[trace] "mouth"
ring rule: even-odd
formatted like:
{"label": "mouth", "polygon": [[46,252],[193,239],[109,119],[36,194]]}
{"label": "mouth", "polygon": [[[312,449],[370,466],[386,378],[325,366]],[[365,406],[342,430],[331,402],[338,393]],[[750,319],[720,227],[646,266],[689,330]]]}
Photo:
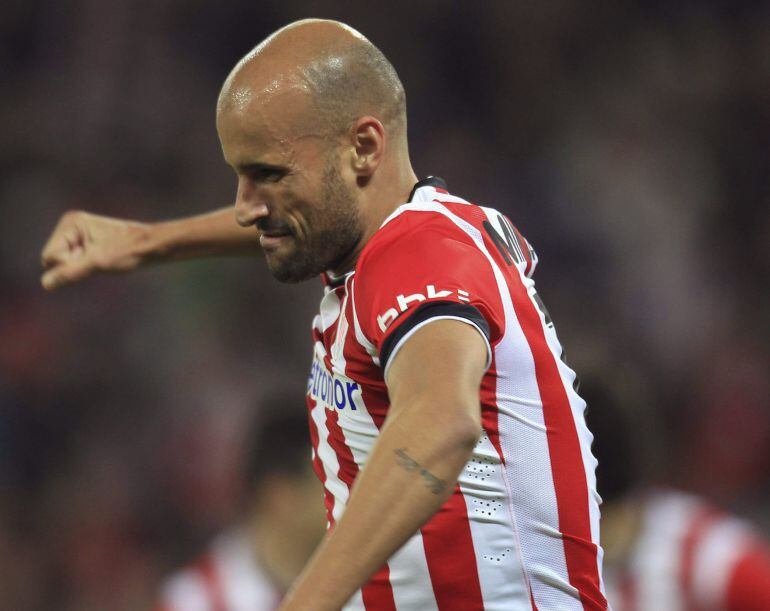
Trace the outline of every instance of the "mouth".
{"label": "mouth", "polygon": [[264,248],[275,248],[294,238],[290,231],[266,231],[260,233],[260,245]]}

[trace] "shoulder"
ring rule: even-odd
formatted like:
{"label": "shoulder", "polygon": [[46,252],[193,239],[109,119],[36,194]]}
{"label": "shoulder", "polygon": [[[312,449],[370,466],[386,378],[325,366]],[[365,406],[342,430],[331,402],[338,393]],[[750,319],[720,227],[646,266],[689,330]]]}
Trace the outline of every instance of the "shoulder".
{"label": "shoulder", "polygon": [[359,281],[371,269],[398,267],[402,272],[407,270],[401,264],[405,260],[425,257],[432,262],[437,258],[442,258],[450,264],[455,256],[482,258],[480,233],[469,218],[483,213],[479,207],[455,198],[450,204],[459,208],[453,212],[444,202],[436,201],[404,204],[395,210],[365,246],[357,263],[356,270]]}

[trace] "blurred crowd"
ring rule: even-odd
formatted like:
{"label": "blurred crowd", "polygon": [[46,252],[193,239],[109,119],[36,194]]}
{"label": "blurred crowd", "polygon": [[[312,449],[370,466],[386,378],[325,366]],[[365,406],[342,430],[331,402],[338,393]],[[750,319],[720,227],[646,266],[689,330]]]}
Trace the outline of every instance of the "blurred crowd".
{"label": "blurred crowd", "polygon": [[641,407],[655,432],[646,450],[650,480],[692,490],[751,519],[770,534],[770,140],[770,5],[758,2],[443,2],[338,3],[329,1],[159,0],[8,0],[0,17],[0,423],[0,609],[129,610],[149,607],[165,574],[190,559],[207,539],[232,521],[243,503],[246,436],[262,399],[279,386],[304,384],[310,362],[309,325],[321,295],[320,284],[278,285],[258,260],[214,260],[147,269],[128,277],[99,279],[50,295],[38,286],[40,250],[62,211],[73,208],[150,221],[200,212],[230,203],[236,182],[220,156],[213,110],[221,82],[235,61],[269,33],[292,20],[310,16],[338,18],[361,30],[388,55],[406,85],[412,160],[419,175],[441,175],[457,195],[505,210],[541,257],[536,279],[574,370],[606,382]]}

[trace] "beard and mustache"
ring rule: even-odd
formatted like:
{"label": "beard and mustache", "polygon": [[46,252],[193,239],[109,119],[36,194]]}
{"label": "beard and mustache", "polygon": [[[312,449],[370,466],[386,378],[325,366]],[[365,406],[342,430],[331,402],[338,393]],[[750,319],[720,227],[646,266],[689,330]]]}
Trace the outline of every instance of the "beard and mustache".
{"label": "beard and mustache", "polygon": [[265,252],[270,273],[278,280],[285,283],[297,283],[338,267],[358,245],[363,235],[363,226],[356,198],[345,183],[338,168],[337,158],[331,154],[323,171],[322,188],[318,204],[310,208],[306,216],[307,225],[312,229],[306,241],[299,240],[289,224],[266,216],[257,222],[258,229],[269,236],[291,236],[293,249],[287,254]]}

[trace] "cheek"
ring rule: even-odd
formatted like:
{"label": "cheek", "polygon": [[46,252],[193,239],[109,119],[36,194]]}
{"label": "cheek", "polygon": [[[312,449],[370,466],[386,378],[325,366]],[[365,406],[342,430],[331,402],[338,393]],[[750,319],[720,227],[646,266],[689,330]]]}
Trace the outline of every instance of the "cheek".
{"label": "cheek", "polygon": [[314,231],[316,231],[323,221],[323,215],[318,213],[312,202],[305,200],[296,200],[291,203],[290,211],[287,220],[291,225],[297,237],[304,241],[308,241],[311,237]]}

